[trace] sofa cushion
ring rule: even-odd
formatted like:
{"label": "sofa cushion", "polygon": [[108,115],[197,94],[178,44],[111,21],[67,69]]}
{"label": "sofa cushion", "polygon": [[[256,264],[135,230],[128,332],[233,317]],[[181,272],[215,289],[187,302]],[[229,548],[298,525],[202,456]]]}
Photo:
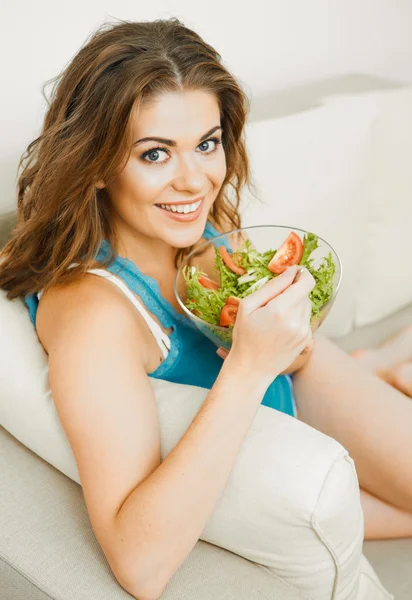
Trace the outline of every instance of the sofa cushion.
{"label": "sofa cushion", "polygon": [[365,196],[366,168],[371,137],[379,108],[379,95],[366,102],[359,102],[358,97],[338,98],[328,98],[320,105],[300,113],[258,122],[251,122],[247,128],[247,143],[258,200],[249,194],[244,194],[242,202],[243,225],[275,224],[306,229],[322,237],[337,251],[343,264],[343,277],[341,287],[332,310],[322,328],[323,333],[333,336],[343,336],[352,329],[356,306],[356,282],[363,267],[359,251],[363,242],[363,229],[370,213],[368,200]]}
{"label": "sofa cushion", "polygon": [[412,302],[412,279],[410,275],[412,216],[411,204],[412,192],[412,86],[381,93],[381,105],[374,127],[368,159],[367,195],[370,199],[370,213],[364,232],[364,240],[362,250],[364,264],[357,288],[357,305],[354,326],[363,326],[377,321],[404,307]]}
{"label": "sofa cushion", "polygon": [[322,237],[337,251],[343,263],[343,281],[333,309],[322,327],[322,332],[328,336],[340,337],[350,332],[354,326],[374,322],[412,301],[412,279],[405,276],[409,267],[409,233],[412,228],[412,212],[409,207],[412,185],[412,170],[409,165],[412,148],[412,86],[398,89],[327,97],[318,105],[300,113],[249,123],[247,127],[247,141],[258,201],[249,194],[243,195],[242,212],[244,225],[278,224],[310,230]]}

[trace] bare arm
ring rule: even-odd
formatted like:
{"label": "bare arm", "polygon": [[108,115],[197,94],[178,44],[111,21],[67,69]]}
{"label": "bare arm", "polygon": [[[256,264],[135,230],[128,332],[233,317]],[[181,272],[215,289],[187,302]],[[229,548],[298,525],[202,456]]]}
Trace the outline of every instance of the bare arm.
{"label": "bare arm", "polygon": [[53,331],[48,340],[50,384],[58,413],[74,453],[92,526],[99,542],[119,583],[131,594],[140,600],[152,600],[158,598],[172,576],[193,548],[224,488],[241,445],[269,383],[252,377],[246,380],[228,357],[216,382],[189,428],[170,455],[160,464],[160,439],[156,402],[145,369],[145,340],[139,316],[129,302],[108,282],[90,282],[71,292],[58,292],[46,317],[53,321]]}
{"label": "bare arm", "polygon": [[[116,518],[118,535],[123,539],[125,554],[129,561],[126,569],[133,587],[133,574],[144,573],[149,598],[156,598],[197,542],[215,505],[222,493],[242,443],[266,389],[256,381],[245,382],[234,366],[226,362],[216,382],[189,428],[175,448],[154,473],[137,487],[126,500]],[[150,592],[155,581],[155,591],[154,595]]]}

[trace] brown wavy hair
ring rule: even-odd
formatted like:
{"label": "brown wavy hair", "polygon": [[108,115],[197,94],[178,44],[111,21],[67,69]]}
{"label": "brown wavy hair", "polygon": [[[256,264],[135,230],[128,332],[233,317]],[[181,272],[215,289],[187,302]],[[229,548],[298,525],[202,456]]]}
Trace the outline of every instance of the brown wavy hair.
{"label": "brown wavy hair", "polygon": [[[250,174],[244,139],[244,127],[249,109],[249,100],[239,84],[222,63],[220,55],[195,32],[185,26],[176,18],[146,22],[121,21],[100,26],[90,37],[60,74],[44,84],[42,92],[48,105],[41,133],[28,147],[19,162],[18,171],[23,167],[17,183],[17,224],[8,242],[0,254],[0,288],[6,290],[9,299],[37,292],[71,280],[86,272],[94,262],[103,239],[107,239],[113,250],[104,262],[107,267],[115,258],[115,233],[111,224],[109,209],[110,201],[106,189],[96,189],[96,183],[100,180],[110,183],[126,164],[132,150],[131,114],[135,114],[141,104],[166,91],[202,89],[214,94],[219,104],[227,169],[226,177],[210,212],[211,219],[218,228],[224,223],[232,225],[233,230],[241,226],[239,211],[240,193],[245,184],[251,189]],[[177,249],[175,263],[176,268],[194,247]],[[44,88],[54,81],[50,102],[46,97]],[[80,263],[76,268],[67,269],[72,262]]]}

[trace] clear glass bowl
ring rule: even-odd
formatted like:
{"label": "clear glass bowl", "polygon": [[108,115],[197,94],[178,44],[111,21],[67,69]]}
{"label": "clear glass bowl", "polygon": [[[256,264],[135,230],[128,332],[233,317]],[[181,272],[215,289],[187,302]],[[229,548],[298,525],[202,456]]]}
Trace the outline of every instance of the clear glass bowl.
{"label": "clear glass bowl", "polygon": [[[219,273],[214,264],[215,253],[214,248],[227,244],[233,252],[243,245],[246,239],[250,239],[253,246],[258,252],[264,252],[270,249],[275,250],[279,249],[290,233],[295,232],[303,242],[304,236],[307,232],[301,229],[286,226],[270,225],[245,227],[214,237],[200,245],[188,255],[179,267],[174,281],[174,291],[177,301],[184,311],[185,315],[194,323],[199,330],[217,345],[229,350],[232,342],[232,329],[212,324],[198,317],[187,308],[187,284],[183,274],[183,269],[187,266],[196,267],[202,271],[209,277],[219,283]],[[333,248],[322,238],[318,236],[318,248],[309,256],[313,261],[313,266],[316,270],[324,258],[330,253],[336,267],[333,282],[333,292],[329,300],[321,307],[319,312],[311,317],[311,327],[313,332],[323,323],[335,300],[342,280],[342,265],[339,257]]]}

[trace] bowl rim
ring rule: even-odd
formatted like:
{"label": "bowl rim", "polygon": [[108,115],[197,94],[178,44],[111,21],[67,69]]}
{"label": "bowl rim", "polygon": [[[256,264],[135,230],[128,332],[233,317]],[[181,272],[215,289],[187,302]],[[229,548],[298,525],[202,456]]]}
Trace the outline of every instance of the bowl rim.
{"label": "bowl rim", "polygon": [[[267,224],[263,225],[257,225],[241,227],[208,239],[189,253],[179,267],[176,273],[173,286],[175,298],[188,316],[193,320],[197,321],[201,324],[220,331],[225,332],[231,331],[230,328],[210,323],[192,313],[184,304],[181,300],[177,290],[177,282],[181,271],[192,255],[197,254],[199,250],[211,244],[220,238],[224,238],[232,234],[246,230],[266,228],[282,228],[291,231],[297,231],[306,234],[314,232],[295,227],[284,225]],[[337,258],[339,266],[339,279],[334,291],[329,299],[319,310],[323,310],[334,301],[341,285],[343,270],[342,262],[339,255],[330,243],[320,236],[315,233],[316,237],[329,247]]]}

